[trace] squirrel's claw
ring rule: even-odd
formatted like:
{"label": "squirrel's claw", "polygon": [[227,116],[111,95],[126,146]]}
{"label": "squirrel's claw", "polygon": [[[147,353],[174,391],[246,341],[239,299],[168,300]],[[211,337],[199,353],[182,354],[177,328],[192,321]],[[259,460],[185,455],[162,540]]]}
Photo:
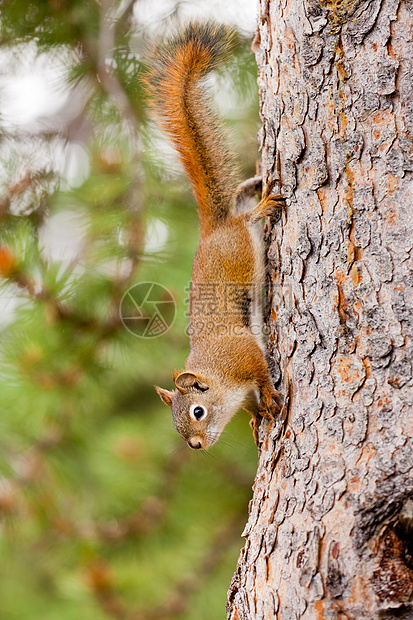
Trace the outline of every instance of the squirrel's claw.
{"label": "squirrel's claw", "polygon": [[257,413],[251,413],[252,417],[249,423],[250,426],[253,432],[253,437],[256,445],[259,446],[259,439],[258,434],[260,426],[262,419],[263,419],[261,415]]}

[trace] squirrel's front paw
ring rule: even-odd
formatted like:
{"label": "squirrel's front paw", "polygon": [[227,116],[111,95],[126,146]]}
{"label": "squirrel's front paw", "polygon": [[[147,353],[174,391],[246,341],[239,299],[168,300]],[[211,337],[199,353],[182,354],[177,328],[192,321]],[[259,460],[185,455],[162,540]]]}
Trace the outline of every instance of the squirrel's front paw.
{"label": "squirrel's front paw", "polygon": [[274,390],[271,395],[265,396],[264,394],[262,400],[262,405],[259,411],[259,415],[264,418],[269,419],[275,419],[279,415],[281,410],[284,403],[284,398],[280,392]]}
{"label": "squirrel's front paw", "polygon": [[270,395],[266,396],[263,395],[260,407],[258,411],[250,411],[252,417],[249,424],[252,429],[255,443],[259,446],[258,435],[260,426],[263,418],[270,420],[276,419],[280,413],[284,403],[284,398],[280,392],[273,390]]}
{"label": "squirrel's front paw", "polygon": [[258,436],[260,425],[261,423],[263,418],[262,417],[259,413],[251,413],[252,417],[249,423],[250,426],[253,432],[253,437],[255,442],[258,447],[259,444],[259,434]]}

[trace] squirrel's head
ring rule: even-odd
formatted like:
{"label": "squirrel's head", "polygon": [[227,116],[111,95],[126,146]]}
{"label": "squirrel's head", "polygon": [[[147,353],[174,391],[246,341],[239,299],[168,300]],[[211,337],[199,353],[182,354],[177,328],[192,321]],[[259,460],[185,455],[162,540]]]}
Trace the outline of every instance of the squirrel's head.
{"label": "squirrel's head", "polygon": [[172,411],[174,426],[190,447],[194,449],[204,449],[214,444],[218,439],[225,425],[236,411],[239,405],[237,405],[234,411],[228,411],[218,393],[209,384],[206,380],[195,373],[185,371],[174,376],[176,390],[170,391],[159,387],[155,388],[161,399],[165,404],[171,407]]}

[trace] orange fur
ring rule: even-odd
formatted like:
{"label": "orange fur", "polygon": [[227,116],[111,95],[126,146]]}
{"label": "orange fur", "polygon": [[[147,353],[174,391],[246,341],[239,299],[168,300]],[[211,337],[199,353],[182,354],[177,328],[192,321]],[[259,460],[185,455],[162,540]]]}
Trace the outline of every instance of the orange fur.
{"label": "orange fur", "polygon": [[191,183],[199,207],[201,231],[207,234],[225,221],[231,208],[237,180],[236,167],[226,145],[225,135],[212,110],[205,104],[204,87],[199,81],[224,60],[230,51],[233,34],[228,28],[208,22],[201,25],[189,24],[176,36],[172,36],[164,42],[154,47],[150,54],[150,67],[144,79],[150,100],[150,105],[158,119],[160,126],[170,138],[179,155]]}

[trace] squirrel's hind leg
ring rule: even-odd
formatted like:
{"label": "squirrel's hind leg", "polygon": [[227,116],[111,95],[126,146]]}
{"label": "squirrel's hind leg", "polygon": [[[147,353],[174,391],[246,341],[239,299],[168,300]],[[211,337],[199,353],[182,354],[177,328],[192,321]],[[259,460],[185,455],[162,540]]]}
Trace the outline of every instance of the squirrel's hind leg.
{"label": "squirrel's hind leg", "polygon": [[240,184],[236,189],[234,201],[234,212],[236,216],[250,211],[256,206],[256,196],[262,192],[262,176],[256,176],[251,178],[250,178]]}
{"label": "squirrel's hind leg", "polygon": [[266,216],[270,216],[277,212],[285,206],[285,199],[282,195],[278,194],[270,194],[270,186],[268,186],[264,195],[264,196],[254,209],[245,214],[247,221],[251,224],[255,224],[261,219]]}
{"label": "squirrel's hind leg", "polygon": [[267,215],[271,215],[283,208],[285,205],[285,200],[283,196],[279,194],[271,194],[273,183],[268,184],[263,197],[259,203],[254,206],[253,198],[262,190],[262,177],[258,175],[247,180],[240,184],[237,189],[235,195],[235,215],[243,215],[249,224],[254,224]]}

